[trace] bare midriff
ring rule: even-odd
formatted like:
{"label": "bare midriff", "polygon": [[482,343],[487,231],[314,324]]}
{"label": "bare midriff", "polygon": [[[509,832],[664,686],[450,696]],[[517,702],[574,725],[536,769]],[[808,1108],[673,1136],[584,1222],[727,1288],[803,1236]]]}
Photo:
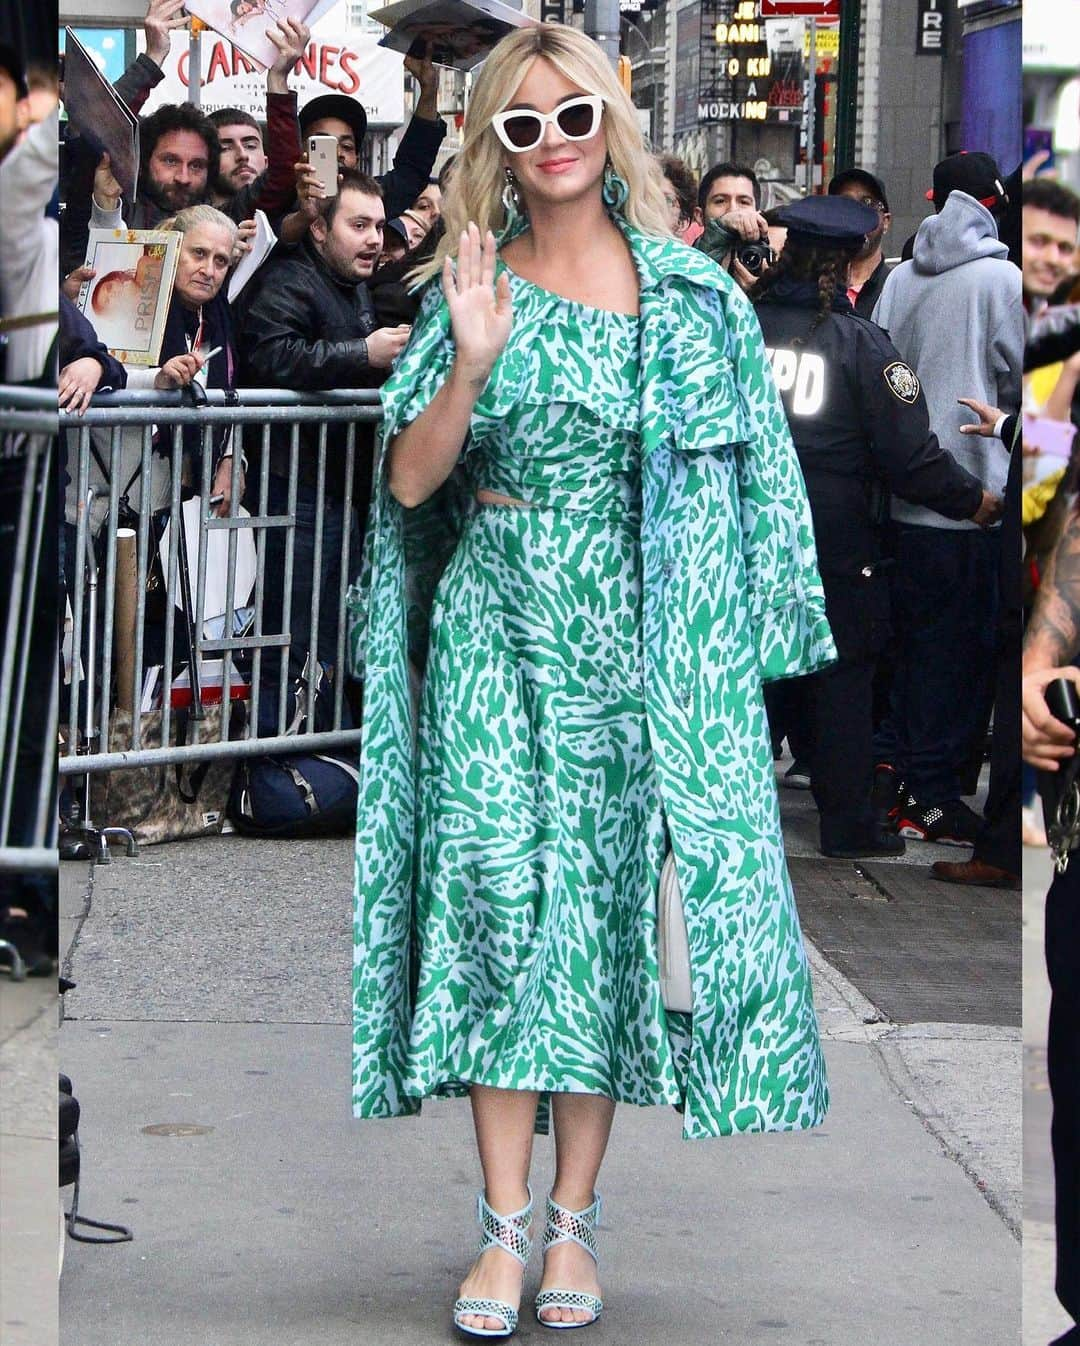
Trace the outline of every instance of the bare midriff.
{"label": "bare midriff", "polygon": [[482,489],[477,491],[476,496],[477,501],[482,504],[507,505],[528,508],[530,503],[525,501],[488,490]]}

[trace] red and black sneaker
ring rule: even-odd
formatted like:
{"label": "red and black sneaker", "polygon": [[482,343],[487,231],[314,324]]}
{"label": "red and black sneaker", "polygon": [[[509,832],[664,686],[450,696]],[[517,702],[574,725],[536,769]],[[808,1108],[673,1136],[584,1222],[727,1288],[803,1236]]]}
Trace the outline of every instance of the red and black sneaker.
{"label": "red and black sneaker", "polygon": [[967,847],[973,845],[981,826],[980,817],[959,799],[947,801],[939,805],[921,806],[912,795],[908,794],[900,807],[897,817],[898,833],[903,837],[937,844]]}

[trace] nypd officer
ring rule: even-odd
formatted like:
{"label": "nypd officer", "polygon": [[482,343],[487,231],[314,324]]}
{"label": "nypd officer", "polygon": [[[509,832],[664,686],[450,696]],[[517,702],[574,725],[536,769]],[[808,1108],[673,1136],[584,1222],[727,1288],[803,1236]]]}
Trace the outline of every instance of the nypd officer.
{"label": "nypd officer", "polygon": [[806,482],[813,517],[827,612],[840,657],[837,664],[794,684],[811,737],[811,786],[820,814],[820,848],[825,855],[848,858],[902,854],[905,842],[876,823],[872,806],[872,686],[875,662],[888,636],[888,592],[882,541],[890,491],[954,519],[970,519],[985,527],[1000,517],[1001,501],[943,450],[929,428],[927,407],[916,372],[905,364],[882,328],[856,315],[846,294],[849,266],[879,222],[874,210],[848,197],[812,197],[784,206],[778,216],[789,232],[778,260],[751,291]]}

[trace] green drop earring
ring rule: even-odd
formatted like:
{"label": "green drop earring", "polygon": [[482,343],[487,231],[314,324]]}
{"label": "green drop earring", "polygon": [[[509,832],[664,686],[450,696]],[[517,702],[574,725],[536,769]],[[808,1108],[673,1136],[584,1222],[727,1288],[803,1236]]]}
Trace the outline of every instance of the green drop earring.
{"label": "green drop earring", "polygon": [[629,196],[629,188],[627,183],[617,172],[609,159],[605,168],[602,189],[602,199],[606,207],[613,213],[622,213]]}

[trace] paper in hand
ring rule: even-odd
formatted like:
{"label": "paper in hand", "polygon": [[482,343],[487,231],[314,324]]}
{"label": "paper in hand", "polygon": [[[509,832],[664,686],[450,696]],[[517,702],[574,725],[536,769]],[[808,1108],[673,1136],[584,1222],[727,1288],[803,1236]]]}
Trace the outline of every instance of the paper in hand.
{"label": "paper in hand", "polygon": [[265,213],[257,209],[254,216],[257,227],[250,250],[243,256],[230,276],[227,296],[230,303],[234,301],[270,253],[277,241],[277,237],[273,230]]}

